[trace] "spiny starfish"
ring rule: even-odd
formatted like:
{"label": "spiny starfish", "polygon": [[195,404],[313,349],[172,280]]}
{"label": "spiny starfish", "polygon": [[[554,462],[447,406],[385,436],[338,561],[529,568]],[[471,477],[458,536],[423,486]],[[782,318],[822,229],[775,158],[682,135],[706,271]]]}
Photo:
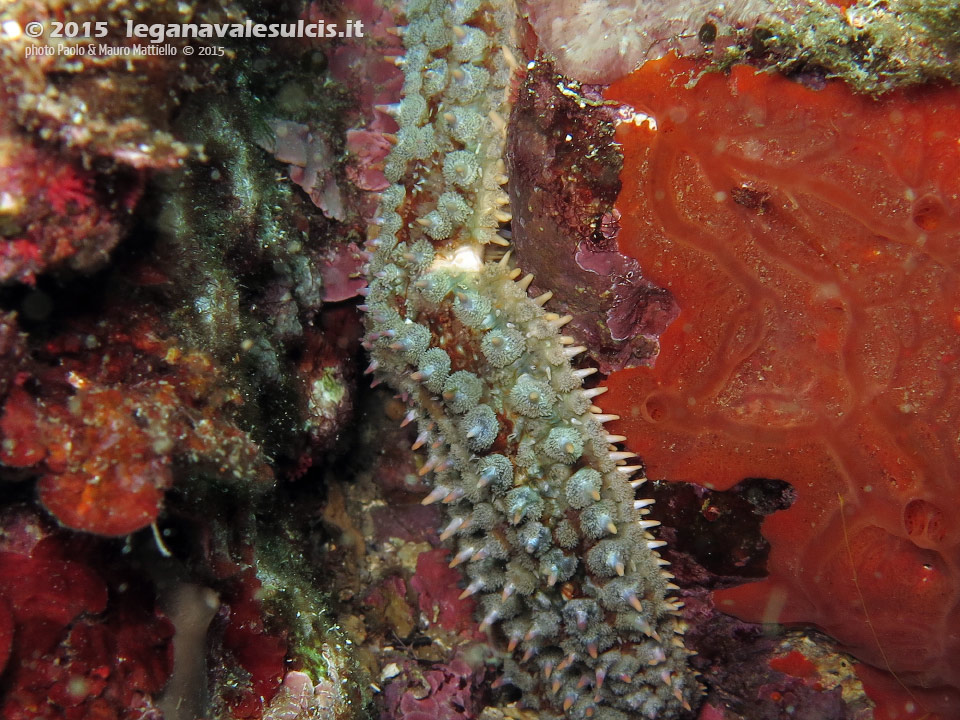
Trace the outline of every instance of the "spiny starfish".
{"label": "spiny starfish", "polygon": [[392,185],[383,192],[370,250],[366,344],[372,355],[371,368],[411,403],[407,421],[418,421],[420,433],[413,447],[428,449],[422,474],[433,473],[433,490],[423,501],[447,504],[449,521],[440,537],[455,546],[452,565],[464,564],[468,580],[464,595],[478,595],[481,628],[502,639],[507,651],[502,679],[523,691],[522,705],[541,711],[541,716],[619,720],[628,717],[668,718],[690,708],[700,690],[681,639],[684,629],[671,580],[656,549],[663,544],[647,532],[659,523],[645,519],[650,501],[634,497],[644,478],[602,424],[613,419],[591,404],[602,388],[584,389],[582,382],[594,369],[573,370],[569,361],[585,349],[558,332],[568,319],[542,310],[551,293],[532,299],[525,293],[533,278],[512,267],[498,228],[510,220],[503,152],[511,75],[518,67],[510,35],[516,19],[511,5],[477,0],[411,0],[406,9],[403,99],[393,110],[400,126],[385,172]]}

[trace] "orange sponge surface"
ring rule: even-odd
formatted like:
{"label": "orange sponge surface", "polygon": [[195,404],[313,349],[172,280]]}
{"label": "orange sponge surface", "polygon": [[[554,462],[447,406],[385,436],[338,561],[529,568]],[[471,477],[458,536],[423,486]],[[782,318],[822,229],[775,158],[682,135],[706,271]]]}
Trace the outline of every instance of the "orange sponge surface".
{"label": "orange sponge surface", "polygon": [[698,65],[671,56],[648,64],[609,88],[608,97],[633,106],[637,115],[617,130],[625,157],[618,208],[622,215],[621,250],[639,260],[645,278],[674,293],[682,312],[663,335],[656,365],[614,373],[601,406],[623,419],[612,427],[642,456],[651,478],[693,482],[723,491],[746,478],[776,478],[790,482],[798,496],[792,508],[768,517],[762,529],[772,546],[766,580],[717,593],[718,607],[752,621],[816,623],[867,664],[895,673],[929,709],[948,714],[960,712],[960,631],[960,266],[960,92],[949,87],[893,92],[879,99],[855,95],[837,80],[815,89],[743,66],[700,77]]}

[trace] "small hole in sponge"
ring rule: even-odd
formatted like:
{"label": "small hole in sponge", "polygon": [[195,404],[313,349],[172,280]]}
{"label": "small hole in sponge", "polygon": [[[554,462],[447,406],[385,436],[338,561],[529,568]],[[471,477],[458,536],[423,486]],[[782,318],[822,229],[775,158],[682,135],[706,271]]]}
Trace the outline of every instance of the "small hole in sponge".
{"label": "small hole in sponge", "polygon": [[662,422],[668,416],[666,404],[662,398],[654,396],[649,396],[644,403],[644,414],[649,422],[656,423]]}
{"label": "small hole in sponge", "polygon": [[924,546],[937,546],[946,539],[946,530],[944,517],[942,511],[930,502],[917,498],[912,500],[905,506],[903,516],[904,528],[911,539],[919,545]]}
{"label": "small hole in sponge", "polygon": [[924,231],[930,232],[936,230],[941,224],[946,213],[943,204],[936,198],[928,195],[918,200],[914,208],[913,215],[913,222]]}

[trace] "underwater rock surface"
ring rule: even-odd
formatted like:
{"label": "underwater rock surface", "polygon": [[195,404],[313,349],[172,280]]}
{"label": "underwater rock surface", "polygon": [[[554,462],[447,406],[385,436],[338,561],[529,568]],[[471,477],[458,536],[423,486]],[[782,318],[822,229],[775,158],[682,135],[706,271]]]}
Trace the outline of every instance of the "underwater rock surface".
{"label": "underwater rock surface", "polygon": [[[675,2],[530,0],[416,0],[161,2],[10,0],[0,14],[0,563],[0,714],[14,718],[149,720],[559,719],[626,720],[954,720],[957,678],[956,396],[957,109],[958,12],[950,0],[754,0]],[[363,37],[175,38],[177,53],[116,57],[126,22],[238,22],[363,23]],[[23,26],[86,19],[108,23],[108,57],[69,54],[82,39],[30,36]],[[671,47],[695,60],[658,59],[619,79]]]}

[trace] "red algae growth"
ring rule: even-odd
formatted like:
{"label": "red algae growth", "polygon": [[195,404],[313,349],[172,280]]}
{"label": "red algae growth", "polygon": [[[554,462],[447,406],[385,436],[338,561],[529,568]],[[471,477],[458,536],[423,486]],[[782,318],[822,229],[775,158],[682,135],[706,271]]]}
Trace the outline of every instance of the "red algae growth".
{"label": "red algae growth", "polygon": [[[133,315],[126,330],[101,324],[99,334],[69,333],[45,343],[45,362],[21,367],[16,384],[0,408],[0,463],[10,468],[27,468],[39,473],[38,496],[43,505],[66,527],[107,536],[122,536],[152,524],[160,512],[164,492],[175,482],[175,462],[209,466],[224,477],[253,480],[269,488],[274,474],[264,461],[258,445],[228,418],[240,403],[237,393],[226,387],[222,370],[204,352],[183,352],[174,341],[156,336],[146,320]],[[91,358],[83,353],[92,349],[102,350],[104,356]],[[39,384],[43,390],[32,394],[27,388]]]}
{"label": "red algae growth", "polygon": [[649,64],[610,87],[607,96],[636,108],[637,117],[617,130],[624,154],[620,248],[639,261],[646,279],[672,292],[682,312],[660,339],[662,349],[655,365],[613,373],[602,407],[623,417],[614,428],[645,461],[649,477],[726,490],[748,477],[789,481],[797,494],[793,506],[766,519],[762,531],[771,544],[767,579],[716,593],[717,606],[750,621],[818,624],[866,664],[892,672],[917,713],[932,711],[956,718],[960,701],[960,512],[955,501],[960,473],[960,393],[955,382],[960,373],[960,148],[957,137],[960,90],[930,87],[890,93],[878,99],[856,95],[837,80],[817,90],[743,66],[701,76],[696,63],[669,57]]}

